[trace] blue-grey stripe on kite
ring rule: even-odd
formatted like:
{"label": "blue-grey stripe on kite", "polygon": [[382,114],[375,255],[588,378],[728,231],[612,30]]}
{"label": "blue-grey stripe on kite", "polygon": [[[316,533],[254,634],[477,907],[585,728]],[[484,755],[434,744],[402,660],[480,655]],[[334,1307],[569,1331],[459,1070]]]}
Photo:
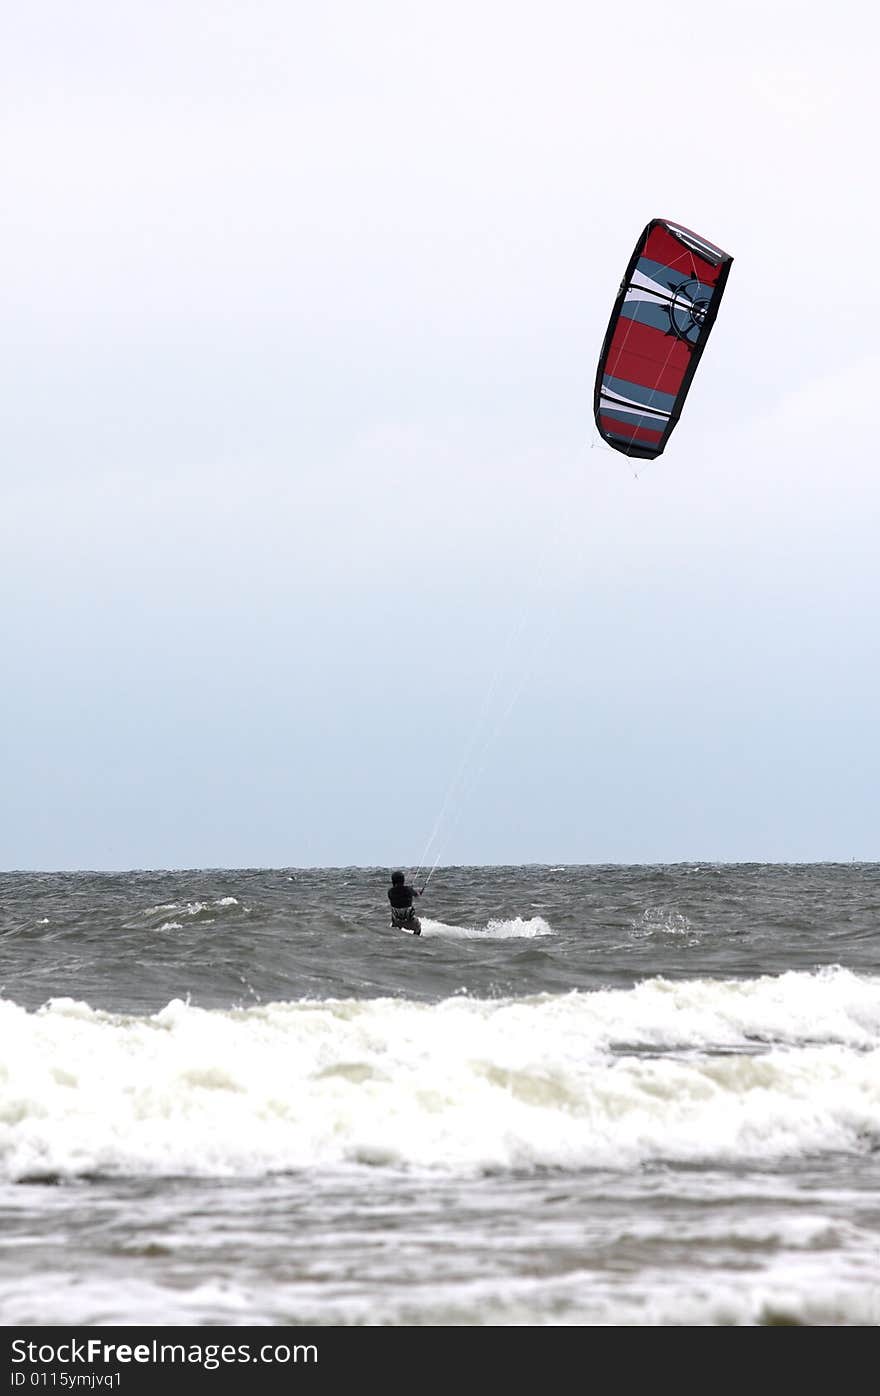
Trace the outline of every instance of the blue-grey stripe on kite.
{"label": "blue-grey stripe on kite", "polygon": [[[620,440],[628,444],[633,444],[636,440],[634,432],[640,428],[641,424],[633,423],[627,431],[616,432],[606,425],[603,428],[607,437]],[[655,444],[653,443],[644,443],[647,444]]]}
{"label": "blue-grey stripe on kite", "polygon": [[658,301],[632,298],[628,295],[623,302],[620,312],[621,318],[636,321],[641,324],[648,325],[665,333],[670,331],[671,325],[670,313],[667,305]]}
{"label": "blue-grey stripe on kite", "polygon": [[662,392],[644,385],[624,380],[605,374],[603,378],[603,391],[618,394],[624,398],[633,399],[638,403],[655,408],[668,414],[672,412],[676,399],[676,395]]}
{"label": "blue-grey stripe on kite", "polygon": [[[675,270],[664,264],[642,257],[638,262],[634,270],[657,283],[660,288],[672,295],[677,287],[683,284],[687,286],[686,295],[689,299],[709,300],[714,291],[713,287],[700,282],[690,273],[679,269]],[[630,285],[634,280],[630,278]]]}
{"label": "blue-grey stripe on kite", "polygon": [[[675,333],[672,327],[671,312],[671,303],[658,300],[637,298],[629,293],[623,302],[620,312],[621,318],[635,321],[666,333]],[[690,344],[696,343],[702,327],[695,324],[690,324],[686,336]],[[687,311],[683,306],[680,316],[682,331],[687,317]]]}

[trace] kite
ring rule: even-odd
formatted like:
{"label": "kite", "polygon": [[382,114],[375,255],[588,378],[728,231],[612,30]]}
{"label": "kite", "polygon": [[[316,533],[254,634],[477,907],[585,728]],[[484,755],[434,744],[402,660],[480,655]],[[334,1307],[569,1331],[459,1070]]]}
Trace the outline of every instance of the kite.
{"label": "kite", "polygon": [[733,258],[727,253],[685,227],[656,218],[646,226],[633,253],[615,301],[599,360],[594,391],[594,418],[601,437],[613,448],[630,456],[651,460],[662,453],[677,423],[718,310]]}

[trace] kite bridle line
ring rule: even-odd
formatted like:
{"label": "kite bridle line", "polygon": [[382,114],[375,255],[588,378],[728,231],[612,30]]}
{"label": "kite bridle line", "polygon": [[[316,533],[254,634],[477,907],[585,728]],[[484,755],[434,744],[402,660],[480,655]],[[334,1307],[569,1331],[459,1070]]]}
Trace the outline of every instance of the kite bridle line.
{"label": "kite bridle line", "polygon": [[420,889],[418,889],[418,896],[422,895],[431,879],[439,861],[440,854],[438,853],[431,868]]}

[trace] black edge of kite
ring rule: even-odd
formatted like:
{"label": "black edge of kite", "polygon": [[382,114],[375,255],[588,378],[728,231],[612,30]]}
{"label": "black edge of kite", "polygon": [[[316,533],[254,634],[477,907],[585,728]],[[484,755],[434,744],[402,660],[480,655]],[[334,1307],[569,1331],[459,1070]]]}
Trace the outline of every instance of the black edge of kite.
{"label": "black edge of kite", "polygon": [[635,246],[613,305],[599,357],[594,388],[594,421],[601,437],[610,447],[628,456],[651,460],[662,454],[673,430],[680,418],[691,383],[715,322],[733,259],[731,255],[722,251],[718,276],[700,339],[692,351],[690,361],[674,403],[667,427],[658,446],[624,445],[612,440],[599,423],[599,405],[604,365],[616,323],[635,268],[652,230],[657,226],[664,226],[674,238],[674,228],[681,225],[671,225],[667,219],[653,218],[645,227]]}

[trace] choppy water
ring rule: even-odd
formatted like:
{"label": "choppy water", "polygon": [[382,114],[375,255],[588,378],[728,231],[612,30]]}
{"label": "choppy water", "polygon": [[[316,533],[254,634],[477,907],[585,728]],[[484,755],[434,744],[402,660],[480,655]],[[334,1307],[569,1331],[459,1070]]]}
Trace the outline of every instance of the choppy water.
{"label": "choppy water", "polygon": [[880,865],[678,865],[666,867],[452,868],[435,872],[422,903],[420,940],[389,928],[385,868],[2,875],[0,880],[0,1322],[8,1325],[97,1324],[472,1325],[877,1324],[880,1309]]}

